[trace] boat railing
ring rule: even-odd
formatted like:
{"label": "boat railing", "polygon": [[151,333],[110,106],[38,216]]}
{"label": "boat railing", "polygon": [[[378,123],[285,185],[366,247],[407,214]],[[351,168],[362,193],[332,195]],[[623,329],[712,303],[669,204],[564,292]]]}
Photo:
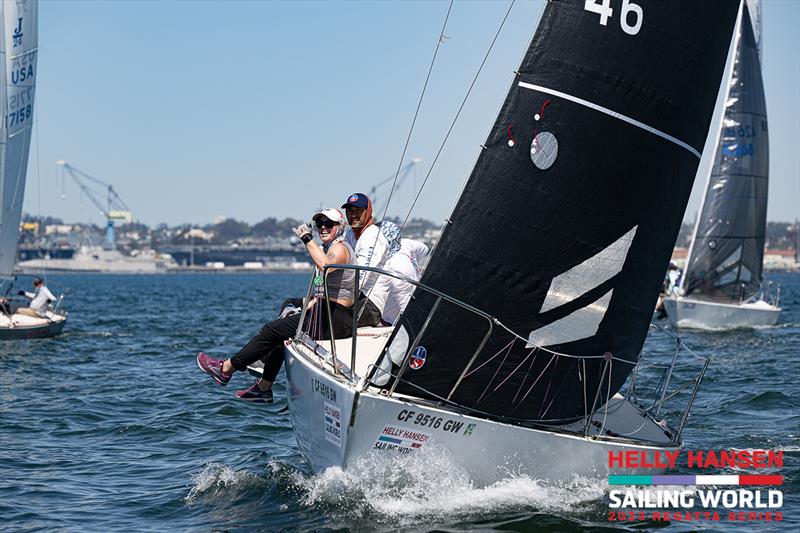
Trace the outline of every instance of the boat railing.
{"label": "boat railing", "polygon": [[[328,332],[334,331],[331,305],[328,296],[328,275],[332,269],[350,269],[355,270],[353,293],[355,297],[352,313],[353,317],[351,340],[352,338],[350,364],[348,368],[348,378],[355,383],[360,378],[355,373],[355,369],[357,349],[357,326],[360,309],[358,303],[360,271],[384,275],[409,283],[438,297],[414,342],[419,340],[429,324],[432,317],[442,300],[446,301],[484,318],[488,325],[488,331],[471,360],[475,359],[491,333],[494,323],[501,324],[497,319],[477,308],[448,295],[438,290],[402,275],[384,270],[376,267],[363,266],[351,264],[329,264],[323,270],[323,275],[321,279],[316,273],[312,274],[306,296],[306,302],[310,301],[314,293],[316,287],[321,287],[327,306]],[[305,320],[308,314],[308,306],[304,305],[298,329],[297,334],[307,341],[313,339],[309,326]],[[331,342],[331,356],[335,373],[340,374],[342,369],[345,365],[340,361],[336,352],[336,342]],[[410,343],[410,348],[404,359],[404,367],[401,371],[402,375],[415,343]],[[317,353],[323,353],[318,346],[309,346]],[[387,344],[393,340],[394,334],[389,339]],[[393,387],[390,392],[394,391]]]}
{"label": "boat railing", "polygon": [[[673,406],[684,393],[688,398],[684,407],[678,413],[679,423],[671,436],[679,440],[710,359],[695,353],[687,347],[679,337],[670,331],[652,324],[650,328],[668,341],[667,358],[646,344],[637,362],[616,357],[608,352],[601,355],[580,356],[558,352],[544,347],[536,348],[555,357],[563,357],[586,361],[591,359],[602,360],[602,374],[596,390],[584,391],[584,434],[596,434],[592,428],[596,424],[593,417],[597,414],[608,414],[611,400],[604,392],[611,379],[612,364],[626,364],[634,366],[627,382],[627,394],[634,405],[655,419],[660,416],[668,402]],[[436,398],[440,403],[479,415],[498,417],[471,407],[462,406],[451,399],[465,377],[469,375],[475,362],[495,329],[500,328],[519,340],[529,343],[529,339],[518,334],[495,317],[484,311],[413,279],[375,267],[346,264],[330,264],[323,269],[323,275],[313,274],[307,291],[306,302],[316,293],[325,297],[328,332],[334,331],[331,306],[328,296],[328,275],[332,269],[351,269],[356,271],[353,294],[357,296],[354,302],[349,365],[339,358],[334,340],[329,334],[323,339],[318,332],[315,336],[307,322],[308,306],[304,305],[295,340],[302,343],[323,361],[331,365],[335,374],[355,385],[364,377],[369,382],[378,372],[384,372],[377,367],[377,360],[369,365],[369,370],[365,376],[356,375],[358,302],[360,272],[365,272],[388,276],[408,283],[436,297],[416,337],[409,342],[398,371],[390,373],[393,383],[383,393],[391,397],[407,369],[412,354],[443,300],[486,320],[486,331],[467,364],[446,396],[438,396],[427,390],[420,390],[429,397]],[[385,352],[401,328],[395,328],[379,355],[388,356]],[[653,374],[657,374],[655,387],[646,387],[641,383],[646,375],[648,384],[654,380]],[[330,340],[330,350],[319,344],[318,340]],[[690,366],[696,371],[686,374]],[[603,423],[598,434],[603,433]]]}
{"label": "boat railing", "polygon": [[774,281],[769,281],[765,290],[763,287],[763,281],[761,287],[761,291],[759,295],[760,299],[767,303],[776,307],[780,307],[781,286],[778,282],[775,294],[771,299],[770,296],[770,292]]}
{"label": "boat railing", "polygon": [[52,312],[58,314],[60,314],[60,308],[64,300],[64,294],[61,294],[58,298],[56,302],[52,307]]}
{"label": "boat railing", "polygon": [[650,331],[637,363],[627,381],[625,395],[628,400],[655,419],[675,410],[673,406],[680,406],[674,414],[678,419],[675,438],[680,441],[687,420],[700,386],[711,360],[710,356],[700,355],[691,350],[676,333],[655,324],[650,324]]}

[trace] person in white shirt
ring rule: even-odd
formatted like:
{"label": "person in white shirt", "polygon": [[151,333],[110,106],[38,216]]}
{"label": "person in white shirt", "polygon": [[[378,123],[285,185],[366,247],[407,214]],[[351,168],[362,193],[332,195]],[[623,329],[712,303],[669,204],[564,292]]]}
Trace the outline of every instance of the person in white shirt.
{"label": "person in white shirt", "polygon": [[[410,239],[400,239],[400,250],[393,254],[386,263],[385,270],[405,277],[414,281],[419,281],[429,252],[428,248],[424,243]],[[413,284],[395,277],[381,276],[382,281],[385,277],[388,282],[388,295],[382,316],[383,322],[393,325],[405,308],[415,288]]]}
{"label": "person in white shirt", "polygon": [[[364,193],[353,193],[342,206],[345,212],[350,228],[347,233],[347,237],[355,252],[356,258],[355,265],[384,268],[389,252],[388,241],[374,221],[371,201]],[[387,288],[375,285],[380,274],[360,270],[359,281],[360,294],[358,300],[358,326],[376,326],[380,324],[387,297]]]}
{"label": "person in white shirt", "polygon": [[45,316],[49,303],[57,300],[54,296],[44,284],[43,280],[38,277],[34,279],[34,292],[19,291],[18,295],[32,299],[28,307],[22,307],[16,310],[17,314],[41,318]]}

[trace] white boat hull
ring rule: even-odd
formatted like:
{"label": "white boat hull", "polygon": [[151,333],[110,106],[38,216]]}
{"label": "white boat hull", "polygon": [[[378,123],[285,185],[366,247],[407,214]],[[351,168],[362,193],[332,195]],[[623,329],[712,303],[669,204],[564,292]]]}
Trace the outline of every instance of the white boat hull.
{"label": "white boat hull", "polygon": [[717,329],[730,329],[776,325],[781,309],[762,300],[753,303],[729,304],[698,300],[689,298],[678,297],[676,298],[665,298],[664,304],[668,317],[672,326],[678,328]]}
{"label": "white boat hull", "polygon": [[65,325],[67,319],[66,315],[61,314],[48,311],[46,317],[33,317],[26,315],[15,314],[9,315],[0,313],[0,340],[13,340],[33,338],[51,337],[61,333]]}
{"label": "white boat hull", "polygon": [[[304,346],[290,341],[285,348],[290,412],[299,447],[315,472],[331,467],[347,468],[360,458],[373,454],[384,454],[390,457],[410,454],[429,447],[446,450],[456,464],[467,472],[474,483],[484,485],[515,475],[527,475],[536,479],[563,480],[575,476],[601,477],[608,473],[609,451],[640,450],[652,461],[656,453],[678,449],[672,430],[656,423],[618,394],[610,402],[602,436],[598,434],[604,418],[604,408],[595,414],[589,436],[583,435],[584,421],[561,427],[534,429],[475,418],[403,398],[385,396],[369,390],[358,392],[347,380],[329,373],[330,366],[323,363]],[[644,445],[619,437],[626,434],[653,444]],[[616,468],[615,473],[630,472]],[[648,468],[648,474],[659,470]]]}

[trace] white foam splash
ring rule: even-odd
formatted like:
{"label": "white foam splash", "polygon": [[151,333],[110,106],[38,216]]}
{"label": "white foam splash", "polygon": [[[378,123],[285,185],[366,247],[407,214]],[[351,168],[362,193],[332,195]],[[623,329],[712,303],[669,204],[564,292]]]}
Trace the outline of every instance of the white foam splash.
{"label": "white foam splash", "polygon": [[430,446],[416,453],[398,457],[378,453],[362,457],[345,471],[338,468],[330,468],[310,478],[295,479],[303,491],[300,501],[302,505],[334,507],[335,511],[349,516],[371,514],[403,524],[513,510],[547,510],[553,512],[575,513],[589,508],[603,497],[607,487],[601,480],[577,478],[565,483],[546,482],[525,476],[511,476],[485,487],[475,487],[465,470],[455,465],[447,451]]}
{"label": "white foam splash", "polygon": [[252,484],[258,482],[259,478],[255,474],[245,471],[235,470],[227,465],[219,463],[209,463],[199,472],[191,476],[192,481],[190,490],[185,499],[186,503],[192,504],[198,497],[215,494],[221,490],[233,488],[240,489],[246,488]]}

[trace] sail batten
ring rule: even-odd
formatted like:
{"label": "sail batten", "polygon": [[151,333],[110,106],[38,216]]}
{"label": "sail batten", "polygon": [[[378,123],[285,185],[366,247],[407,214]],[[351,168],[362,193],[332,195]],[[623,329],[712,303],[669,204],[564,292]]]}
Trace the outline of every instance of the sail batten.
{"label": "sail batten", "polygon": [[[486,332],[485,320],[451,303],[439,302],[422,291],[416,291],[401,320],[410,337],[428,353],[424,366],[406,371],[394,390],[413,396],[446,397],[466,408],[479,406],[480,413],[546,422],[571,419],[585,415],[584,392],[598,386],[605,353],[616,362],[606,385],[613,395],[625,380],[644,342],[663,273],[671,254],[708,131],[738,11],[738,1],[637,1],[643,11],[637,27],[627,27],[635,17],[603,25],[583,0],[549,2],[482,150],[431,257],[421,282],[496,317],[505,327]],[[541,357],[528,362],[532,346],[544,346],[554,352],[585,358],[585,377],[574,372],[574,357]]]}

